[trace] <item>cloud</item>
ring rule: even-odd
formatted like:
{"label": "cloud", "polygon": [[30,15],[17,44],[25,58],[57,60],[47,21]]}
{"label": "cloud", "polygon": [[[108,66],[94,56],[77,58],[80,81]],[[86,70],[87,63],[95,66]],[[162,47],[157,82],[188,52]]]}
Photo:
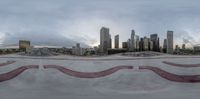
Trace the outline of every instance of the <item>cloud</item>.
{"label": "cloud", "polygon": [[166,36],[167,30],[174,30],[175,40],[179,44],[183,43],[183,38],[193,38],[192,42],[200,43],[199,36],[197,36],[200,31],[199,29],[200,15],[198,12],[200,8],[199,5],[200,1],[196,0],[190,0],[192,1],[184,0],[150,0],[152,1],[146,0],[19,0],[15,1],[11,0],[1,0],[0,7],[0,23],[0,43],[6,44],[10,44],[17,43],[19,39],[24,39],[31,40],[35,44],[46,44],[53,45],[66,46],[70,47],[79,41],[83,46],[90,45],[98,45],[99,41],[99,29],[103,26],[109,27],[112,36],[119,34],[120,36],[120,42],[125,41],[129,38],[131,33],[131,29],[135,29],[136,33],[141,37],[148,36],[152,33],[158,33],[162,41]]}

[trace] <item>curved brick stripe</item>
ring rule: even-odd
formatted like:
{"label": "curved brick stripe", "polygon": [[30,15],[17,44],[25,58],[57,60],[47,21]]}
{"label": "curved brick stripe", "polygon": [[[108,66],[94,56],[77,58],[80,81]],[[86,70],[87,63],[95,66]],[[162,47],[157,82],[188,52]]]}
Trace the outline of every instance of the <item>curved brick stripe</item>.
{"label": "curved brick stripe", "polygon": [[32,69],[33,68],[37,69],[40,67],[37,65],[26,65],[28,66],[23,66],[16,69],[7,73],[1,74],[0,75],[0,82],[6,81],[14,78],[23,72],[28,69]]}
{"label": "curved brick stripe", "polygon": [[194,67],[200,67],[200,64],[179,64],[165,61],[163,61],[163,63],[174,66],[179,67],[183,67],[187,68]]}
{"label": "curved brick stripe", "polygon": [[92,72],[88,73],[75,71],[65,68],[61,66],[53,65],[44,65],[45,70],[47,68],[54,68],[64,73],[65,74],[76,77],[81,78],[97,78],[106,76],[116,72],[119,70],[124,69],[133,69],[133,66],[118,66],[111,68],[110,69],[98,72]]}
{"label": "curved brick stripe", "polygon": [[17,61],[8,61],[4,63],[0,63],[0,67],[4,66],[15,63]]}
{"label": "curved brick stripe", "polygon": [[160,76],[168,80],[178,82],[193,83],[200,83],[200,75],[178,75],[170,73],[161,69],[157,67],[147,66],[140,66],[139,69],[146,69],[150,70],[154,72]]}

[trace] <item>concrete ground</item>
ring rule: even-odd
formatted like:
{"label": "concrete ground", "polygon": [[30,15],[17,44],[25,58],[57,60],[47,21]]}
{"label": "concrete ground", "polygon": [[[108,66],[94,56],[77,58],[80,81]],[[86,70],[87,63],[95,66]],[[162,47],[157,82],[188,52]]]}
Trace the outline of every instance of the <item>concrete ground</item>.
{"label": "concrete ground", "polygon": [[[166,55],[147,57],[135,57],[116,55],[101,57],[86,57],[64,56],[40,57],[36,57],[13,55],[6,55],[0,57],[0,93],[1,99],[70,99],[106,99],[131,99],[135,98],[140,99],[199,99],[200,95],[200,80],[199,82],[200,68],[198,65],[200,64],[200,56],[174,56]],[[149,66],[156,67],[165,71],[166,73],[173,74],[173,76],[166,76],[162,72],[159,76],[159,71],[153,71],[149,69],[140,69],[141,66]],[[60,66],[63,68],[44,68],[44,65]],[[165,61],[176,64],[166,64]],[[177,78],[174,81],[174,77],[178,77],[179,80],[176,81]],[[39,66],[37,67],[30,67],[30,65]],[[184,78],[184,77],[193,76],[190,78]],[[195,78],[193,77],[195,74]]]}

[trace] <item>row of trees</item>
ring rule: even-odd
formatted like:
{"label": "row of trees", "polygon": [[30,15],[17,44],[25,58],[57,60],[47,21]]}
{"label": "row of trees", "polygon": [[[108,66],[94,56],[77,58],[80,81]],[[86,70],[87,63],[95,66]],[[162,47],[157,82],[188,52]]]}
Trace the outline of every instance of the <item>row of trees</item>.
{"label": "row of trees", "polygon": [[179,51],[175,51],[174,54],[183,55],[200,55],[200,51],[195,51],[192,49],[180,49]]}
{"label": "row of trees", "polygon": [[17,49],[0,49],[0,53],[1,55],[4,54],[11,54],[21,52]]}

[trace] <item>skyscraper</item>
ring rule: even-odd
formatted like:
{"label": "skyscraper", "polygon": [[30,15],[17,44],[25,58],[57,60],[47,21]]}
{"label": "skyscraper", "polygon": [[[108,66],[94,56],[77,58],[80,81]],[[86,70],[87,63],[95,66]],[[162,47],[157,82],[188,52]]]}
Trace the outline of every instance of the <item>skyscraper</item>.
{"label": "skyscraper", "polygon": [[139,47],[140,45],[139,49],[140,51],[144,51],[144,38],[140,38]]}
{"label": "skyscraper", "polygon": [[143,47],[144,51],[148,51],[149,47],[148,49],[149,46],[148,43],[149,45],[149,41],[147,37],[144,37],[143,40]]}
{"label": "skyscraper", "polygon": [[185,50],[186,49],[185,44],[182,44],[182,50]]}
{"label": "skyscraper", "polygon": [[111,46],[111,37],[109,33],[109,28],[103,27],[100,29],[100,50],[102,53],[107,54],[108,47],[109,49]]}
{"label": "skyscraper", "polygon": [[127,50],[128,47],[128,43],[126,42],[122,42],[122,48],[126,48]]}
{"label": "skyscraper", "polygon": [[151,51],[153,50],[153,40],[152,42],[150,38],[147,39],[149,39],[148,50]]}
{"label": "skyscraper", "polygon": [[115,48],[119,48],[119,35],[116,35],[115,38]]}
{"label": "skyscraper", "polygon": [[76,46],[75,51],[75,55],[80,55],[80,51],[81,47],[80,49],[80,43],[77,43]]}
{"label": "skyscraper", "polygon": [[110,33],[109,35],[109,44],[108,48],[112,48],[112,41]]}
{"label": "skyscraper", "polygon": [[138,51],[139,51],[139,45],[140,39],[138,35],[135,36],[135,42],[136,40],[135,45],[136,43],[135,47],[135,50]]}
{"label": "skyscraper", "polygon": [[167,31],[167,53],[169,54],[173,54],[173,31]]}
{"label": "skyscraper", "polygon": [[128,39],[127,42],[128,51],[130,51],[131,41],[131,39]]}
{"label": "skyscraper", "polygon": [[175,45],[175,51],[174,49],[175,54],[179,54],[180,52],[180,47],[177,45]]}
{"label": "skyscraper", "polygon": [[159,39],[157,34],[151,34],[150,36],[152,42],[153,40],[153,51],[155,51],[159,52],[160,51],[159,48],[160,50],[159,45]]}
{"label": "skyscraper", "polygon": [[128,51],[135,51],[135,44],[136,46],[135,41],[135,31],[133,29],[131,32],[131,36],[130,41],[131,39],[130,43],[130,47],[129,45],[130,50]]}
{"label": "skyscraper", "polygon": [[164,39],[163,48],[163,52],[166,53],[167,51],[167,39]]}

